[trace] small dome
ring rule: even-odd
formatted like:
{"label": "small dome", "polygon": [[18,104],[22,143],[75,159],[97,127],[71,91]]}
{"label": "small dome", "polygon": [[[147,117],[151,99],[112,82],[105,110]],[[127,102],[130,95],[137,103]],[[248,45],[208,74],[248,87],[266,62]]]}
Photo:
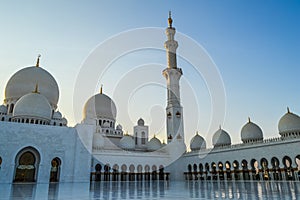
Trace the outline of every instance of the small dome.
{"label": "small dome", "polygon": [[193,152],[194,151],[202,149],[205,149],[206,147],[206,143],[203,137],[198,134],[198,131],[197,133],[191,140],[190,144],[190,148]]}
{"label": "small dome", "polygon": [[110,127],[110,123],[109,122],[105,122],[103,125],[104,128],[109,128]]}
{"label": "small dome", "polygon": [[51,74],[47,71],[40,67],[33,66],[31,67],[23,68],[17,72],[11,77],[7,83],[5,91],[5,101],[9,101],[12,99],[16,100],[29,93],[31,93],[36,84],[38,84],[40,89],[40,93],[45,97],[53,108],[56,109],[59,97],[59,89],[57,83]]}
{"label": "small dome", "polygon": [[137,123],[139,127],[140,126],[144,126],[145,123],[143,119],[141,118],[140,118]]}
{"label": "small dome", "polygon": [[122,130],[122,127],[119,123],[116,127],[116,130]]}
{"label": "small dome", "polygon": [[254,123],[251,122],[249,118],[249,122],[242,127],[241,132],[241,138],[242,142],[255,141],[262,141],[263,139],[263,133],[260,127]]}
{"label": "small dome", "polygon": [[67,125],[68,122],[66,118],[64,116],[62,119],[62,123],[63,125]]}
{"label": "small dome", "polygon": [[15,105],[15,107],[13,113],[13,117],[31,117],[36,118],[49,120],[51,119],[52,111],[51,107],[47,99],[42,95],[38,93],[30,93],[26,95],[25,95],[18,100]]}
{"label": "small dome", "polygon": [[284,116],[283,115],[279,121],[278,126],[279,134],[281,135],[285,133],[291,132],[295,132],[295,131],[299,132],[300,130],[300,117],[297,115],[293,113],[288,110],[288,111]]}
{"label": "small dome", "polygon": [[128,135],[124,135],[121,139],[119,144],[122,149],[129,150],[134,150],[135,148],[135,143],[133,137]]}
{"label": "small dome", "polygon": [[83,116],[84,119],[88,118],[93,119],[98,118],[96,119],[103,118],[115,120],[117,112],[115,104],[112,100],[111,98],[104,94],[100,93],[91,97],[86,103],[84,107]]}
{"label": "small dome", "polygon": [[162,145],[159,139],[158,139],[154,136],[147,144],[147,149],[151,151],[155,151],[160,149],[162,146]]}
{"label": "small dome", "polygon": [[214,147],[222,146],[231,145],[231,139],[229,134],[224,130],[220,128],[220,129],[215,132],[213,136],[212,141]]}
{"label": "small dome", "polygon": [[0,108],[0,114],[3,113],[3,114],[7,114],[7,107],[5,105],[1,105]]}
{"label": "small dome", "polygon": [[58,111],[56,112],[54,112],[53,117],[53,119],[61,119],[62,118],[62,114]]}

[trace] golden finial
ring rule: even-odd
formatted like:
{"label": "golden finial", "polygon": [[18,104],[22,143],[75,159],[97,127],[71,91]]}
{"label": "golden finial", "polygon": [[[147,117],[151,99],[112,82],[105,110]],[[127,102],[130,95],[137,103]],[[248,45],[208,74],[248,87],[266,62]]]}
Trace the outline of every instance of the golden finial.
{"label": "golden finial", "polygon": [[156,134],[154,134],[154,138],[156,138]]}
{"label": "golden finial", "polygon": [[169,11],[169,15],[168,22],[170,28],[172,28],[172,23],[173,21],[171,17],[171,11]]}
{"label": "golden finial", "polygon": [[251,120],[250,117],[248,117],[248,121],[250,124]]}
{"label": "golden finial", "polygon": [[288,106],[287,108],[287,112],[290,113],[290,110]]}
{"label": "golden finial", "polygon": [[101,84],[100,93],[101,95],[103,91],[103,84]]}
{"label": "golden finial", "polygon": [[196,131],[196,135],[199,135],[198,132],[199,131]]}
{"label": "golden finial", "polygon": [[39,64],[41,55],[39,54],[37,58],[36,67],[39,67]]}
{"label": "golden finial", "polygon": [[38,84],[35,85],[35,91],[34,89],[33,93],[39,94],[38,88]]}
{"label": "golden finial", "polygon": [[219,125],[219,129],[222,129],[221,126],[222,125]]}

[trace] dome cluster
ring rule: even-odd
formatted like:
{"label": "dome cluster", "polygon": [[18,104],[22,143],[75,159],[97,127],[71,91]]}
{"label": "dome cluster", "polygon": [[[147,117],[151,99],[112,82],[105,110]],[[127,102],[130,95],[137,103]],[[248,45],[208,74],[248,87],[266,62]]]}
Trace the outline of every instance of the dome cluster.
{"label": "dome cluster", "polygon": [[21,123],[28,123],[37,124],[48,125],[67,126],[67,120],[62,116],[60,112],[56,112],[59,95],[59,89],[57,83],[51,74],[44,69],[39,66],[39,57],[36,66],[28,67],[22,69],[17,72],[11,77],[7,83],[5,90],[5,94],[4,105],[0,105],[0,113],[1,121],[9,121]]}
{"label": "dome cluster", "polygon": [[[296,137],[300,136],[300,117],[292,112],[288,109],[286,114],[283,115],[280,119],[278,125],[279,134],[280,134],[282,138],[291,137]],[[243,143],[255,143],[262,142],[264,138],[263,137],[263,132],[261,128],[256,124],[252,122],[249,118],[247,123],[242,127],[241,132],[241,139]],[[212,143],[214,147],[222,147],[231,145],[231,139],[229,134],[224,130],[220,127],[214,134],[212,138]],[[197,151],[206,148],[206,143],[204,138],[197,133],[190,141],[190,147],[191,151]]]}

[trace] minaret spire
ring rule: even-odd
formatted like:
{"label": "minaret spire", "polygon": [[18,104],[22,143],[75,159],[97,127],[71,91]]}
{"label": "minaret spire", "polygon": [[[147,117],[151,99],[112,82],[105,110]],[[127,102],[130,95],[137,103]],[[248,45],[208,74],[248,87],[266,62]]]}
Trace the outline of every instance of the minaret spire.
{"label": "minaret spire", "polygon": [[172,28],[172,23],[173,21],[171,15],[171,11],[169,11],[169,16],[168,20],[169,28]]}
{"label": "minaret spire", "polygon": [[103,84],[101,84],[100,90],[100,94],[104,93],[103,92]]}
{"label": "minaret spire", "polygon": [[176,51],[178,44],[174,37],[177,30],[172,26],[173,21],[171,16],[171,12],[169,12],[168,25],[166,31],[167,41],[163,44],[166,50],[167,58],[167,67],[162,74],[166,78],[167,82],[167,106],[166,110],[167,126],[167,130],[168,142],[171,142],[172,139],[179,137],[184,138],[183,117],[183,109],[180,103],[180,87],[179,83],[182,72],[181,68],[177,68],[177,64]]}
{"label": "minaret spire", "polygon": [[39,64],[41,55],[39,54],[37,58],[36,67],[39,67]]}

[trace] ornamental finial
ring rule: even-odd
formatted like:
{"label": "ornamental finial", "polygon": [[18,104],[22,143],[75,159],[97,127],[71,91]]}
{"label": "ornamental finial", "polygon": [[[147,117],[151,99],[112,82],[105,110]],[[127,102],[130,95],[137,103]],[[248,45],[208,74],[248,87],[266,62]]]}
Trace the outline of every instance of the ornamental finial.
{"label": "ornamental finial", "polygon": [[42,55],[38,54],[36,65],[36,67],[39,67],[40,58],[41,56]]}
{"label": "ornamental finial", "polygon": [[250,124],[251,120],[250,117],[248,117],[248,121]]}
{"label": "ornamental finial", "polygon": [[287,112],[290,113],[290,110],[288,106],[287,108]]}
{"label": "ornamental finial", "polygon": [[171,11],[169,11],[169,16],[168,20],[169,28],[172,28],[172,23],[173,21],[171,17]]}
{"label": "ornamental finial", "polygon": [[38,82],[35,86],[35,91],[34,89],[33,93],[39,94],[38,87]]}
{"label": "ornamental finial", "polygon": [[103,84],[101,84],[100,90],[100,94],[104,93],[103,92]]}

